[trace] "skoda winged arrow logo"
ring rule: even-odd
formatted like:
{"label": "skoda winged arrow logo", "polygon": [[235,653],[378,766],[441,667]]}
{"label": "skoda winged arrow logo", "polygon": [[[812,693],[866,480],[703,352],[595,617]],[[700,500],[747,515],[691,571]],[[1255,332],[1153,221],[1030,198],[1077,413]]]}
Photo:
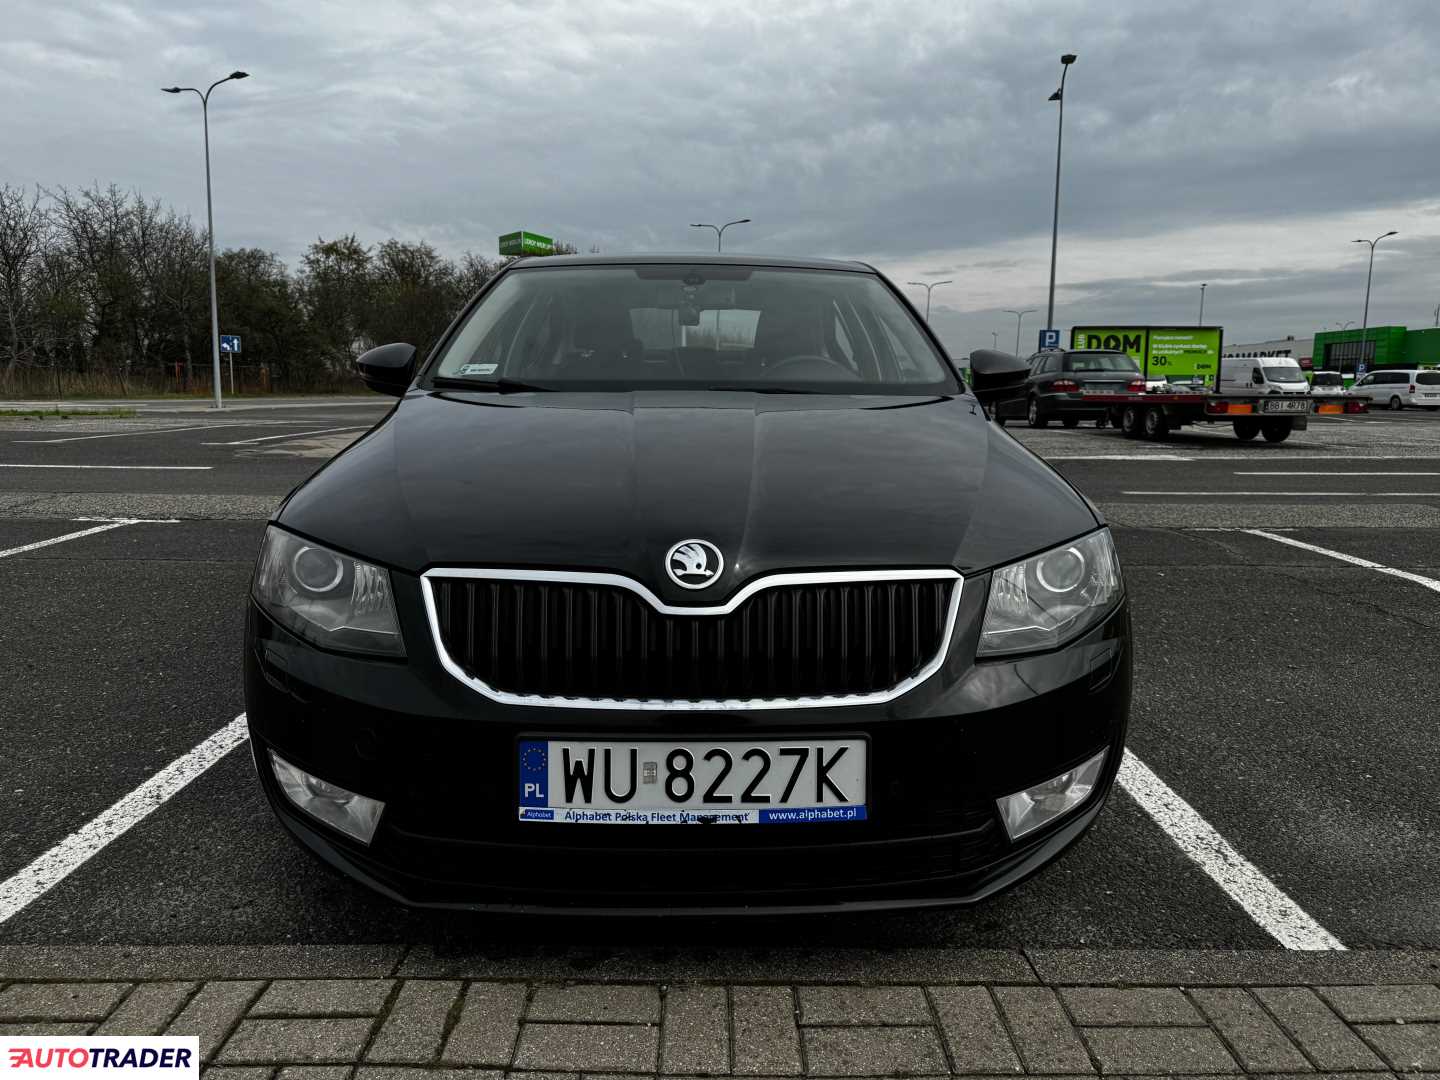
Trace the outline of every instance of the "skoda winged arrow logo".
{"label": "skoda winged arrow logo", "polygon": [[724,565],[723,557],[719,549],[708,541],[694,538],[681,541],[671,547],[666,557],[666,570],[671,580],[678,586],[688,589],[700,589],[706,587],[719,577]]}

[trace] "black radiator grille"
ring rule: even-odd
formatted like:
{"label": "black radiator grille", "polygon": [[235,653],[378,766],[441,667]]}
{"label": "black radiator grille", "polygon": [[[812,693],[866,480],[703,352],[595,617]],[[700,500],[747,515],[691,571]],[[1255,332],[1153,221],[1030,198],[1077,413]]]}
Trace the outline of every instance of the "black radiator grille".
{"label": "black radiator grille", "polygon": [[777,699],[862,694],[888,690],[921,670],[941,648],[953,579],[806,583],[763,588],[727,615],[667,615],[656,611],[644,598],[623,587],[597,584],[433,577],[432,584],[441,639],[452,660],[468,674],[501,691],[538,696],[595,699],[690,701]]}

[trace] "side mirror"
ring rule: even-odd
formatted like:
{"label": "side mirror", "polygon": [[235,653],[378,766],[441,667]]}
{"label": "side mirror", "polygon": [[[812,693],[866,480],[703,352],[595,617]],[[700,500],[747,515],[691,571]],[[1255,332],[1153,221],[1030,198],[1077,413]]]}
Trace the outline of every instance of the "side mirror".
{"label": "side mirror", "polygon": [[413,376],[417,349],[413,346],[405,343],[392,343],[368,350],[357,359],[356,364],[364,384],[372,390],[397,397],[403,395]]}
{"label": "side mirror", "polygon": [[1011,354],[995,350],[981,350],[970,353],[971,389],[980,401],[988,404],[1021,397],[1030,372],[1029,364],[1024,360]]}

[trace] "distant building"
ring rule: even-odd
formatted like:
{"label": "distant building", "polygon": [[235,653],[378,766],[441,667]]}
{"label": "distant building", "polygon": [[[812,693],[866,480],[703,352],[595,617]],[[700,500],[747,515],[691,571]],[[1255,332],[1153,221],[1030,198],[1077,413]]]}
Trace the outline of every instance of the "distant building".
{"label": "distant building", "polygon": [[1313,340],[1313,366],[1316,370],[1339,369],[1346,374],[1356,374],[1356,364],[1363,361],[1367,371],[1379,368],[1411,368],[1440,366],[1440,328],[1412,330],[1399,326],[1376,326],[1362,332],[1359,328],[1342,331],[1317,333]]}
{"label": "distant building", "polygon": [[1224,357],[1252,358],[1267,357],[1291,357],[1298,361],[1302,368],[1310,368],[1312,355],[1313,339],[1309,337],[1298,338],[1293,335],[1289,335],[1283,338],[1268,341],[1240,344],[1225,344],[1222,353]]}

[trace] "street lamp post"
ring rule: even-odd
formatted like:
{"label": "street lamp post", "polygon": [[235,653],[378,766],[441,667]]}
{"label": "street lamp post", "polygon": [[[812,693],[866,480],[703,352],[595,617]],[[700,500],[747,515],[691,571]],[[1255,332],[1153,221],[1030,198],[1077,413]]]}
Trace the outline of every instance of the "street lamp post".
{"label": "street lamp post", "polygon": [[[1364,309],[1362,317],[1362,334],[1357,365],[1366,359],[1366,352],[1365,348],[1368,336],[1368,307],[1370,296],[1373,273],[1373,265],[1375,248],[1379,241],[1397,234],[1397,230],[1392,230],[1372,240],[1358,239],[1351,242],[1369,244],[1369,266],[1367,272],[1367,283],[1366,287]],[[1343,374],[1343,360],[1340,368]]]}
{"label": "street lamp post", "polygon": [[993,347],[998,350],[998,331],[992,331],[992,337]]}
{"label": "street lamp post", "polygon": [[1024,314],[1034,313],[1036,309],[1024,309],[1019,311],[1012,309],[1003,309],[1006,313],[1015,314],[1017,317],[1016,341],[1015,352],[1018,357],[1020,352],[1021,334],[1021,326]]}
{"label": "street lamp post", "polygon": [[203,92],[196,88],[174,86],[162,89],[165,93],[178,94],[185,92],[194,92],[201,98],[204,135],[207,211],[207,228],[209,247],[209,276],[212,349],[214,409],[223,409],[222,397],[217,292],[216,286],[215,249],[210,160],[208,137],[208,98],[215,88],[225,82],[249,78],[248,73],[236,70],[224,78],[213,83]]}
{"label": "street lamp post", "polygon": [[1203,326],[1203,319],[1205,296],[1205,291],[1207,287],[1207,283],[1201,283],[1200,288],[1200,298],[1199,313],[1197,321],[1197,326]]}
{"label": "street lamp post", "polygon": [[935,287],[953,283],[953,279],[948,279],[931,283],[915,282],[907,282],[908,285],[926,289],[926,295],[925,318],[928,324],[930,317],[930,303],[931,291]]}
{"label": "street lamp post", "polygon": [[696,228],[709,228],[715,231],[717,236],[717,253],[723,251],[723,234],[725,230],[732,225],[744,223],[749,223],[751,219],[745,218],[728,222],[723,225],[719,226],[707,223],[692,223],[689,227]]}
{"label": "street lamp post", "polygon": [[1076,54],[1062,54],[1062,77],[1060,86],[1048,99],[1059,103],[1059,117],[1057,129],[1057,147],[1054,198],[1054,212],[1052,226],[1052,247],[1046,329],[1053,329],[1054,319],[1054,302],[1058,240],[1058,219],[1061,167],[1061,153],[1063,142],[1063,116],[1065,79],[1070,65],[1077,59]]}

